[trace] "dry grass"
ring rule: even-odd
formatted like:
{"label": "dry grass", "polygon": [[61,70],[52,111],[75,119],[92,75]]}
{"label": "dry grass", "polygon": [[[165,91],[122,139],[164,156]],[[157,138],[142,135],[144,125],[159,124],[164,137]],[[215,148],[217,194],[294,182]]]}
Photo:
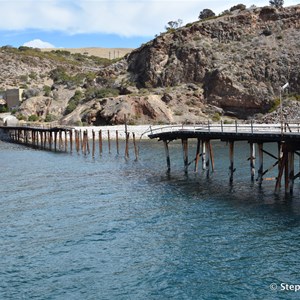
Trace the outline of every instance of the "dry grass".
{"label": "dry grass", "polygon": [[63,50],[71,52],[72,54],[77,53],[88,55],[92,55],[97,56],[103,58],[113,59],[116,58],[120,58],[129,53],[134,49],[130,48],[104,48],[90,47],[88,48],[48,48],[42,49],[42,51]]}

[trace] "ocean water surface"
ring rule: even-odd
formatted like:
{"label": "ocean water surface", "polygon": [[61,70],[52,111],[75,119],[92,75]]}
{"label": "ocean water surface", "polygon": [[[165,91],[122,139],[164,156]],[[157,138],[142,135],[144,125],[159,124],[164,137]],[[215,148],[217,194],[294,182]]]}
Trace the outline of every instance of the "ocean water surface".
{"label": "ocean water surface", "polygon": [[[287,196],[282,192],[276,195],[274,191],[275,182],[271,180],[264,181],[262,187],[250,181],[248,144],[240,143],[236,146],[234,183],[230,186],[228,172],[228,145],[220,142],[213,143],[215,156],[215,170],[208,175],[203,171],[194,174],[192,163],[188,174],[184,174],[181,145],[175,142],[170,143],[172,171],[167,175],[163,143],[144,141],[139,143],[140,157],[136,162],[131,151],[129,160],[125,160],[123,154],[107,153],[96,157],[36,150],[17,145],[0,142],[1,173],[0,190],[0,299],[207,299],[296,299],[300,297],[300,292],[294,291],[300,283],[299,269],[300,237],[300,204],[299,181],[295,182],[294,196]],[[272,159],[265,159],[265,166],[272,165]],[[193,145],[189,150],[191,159],[195,150]],[[271,172],[268,177],[276,176]]]}

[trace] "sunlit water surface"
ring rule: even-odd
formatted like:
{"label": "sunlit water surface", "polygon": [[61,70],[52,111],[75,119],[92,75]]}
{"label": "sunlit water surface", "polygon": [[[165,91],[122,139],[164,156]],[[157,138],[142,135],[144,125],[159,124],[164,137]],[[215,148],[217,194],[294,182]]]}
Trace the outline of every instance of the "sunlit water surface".
{"label": "sunlit water surface", "polygon": [[[248,143],[237,143],[235,151],[235,171],[233,186],[228,183],[228,146],[224,143],[214,143],[215,171],[208,176],[202,170],[195,174],[191,163],[188,175],[184,175],[181,144],[170,143],[172,170],[167,176],[163,144],[156,142],[140,142],[140,160],[135,162],[132,151],[129,160],[125,160],[123,154],[108,153],[104,151],[102,157],[85,157],[76,153],[71,154],[47,152],[0,142],[1,173],[0,186],[0,299],[213,299],[291,299],[300,297],[300,292],[281,291],[280,283],[300,284],[299,265],[300,241],[300,213],[299,184],[296,180],[294,195],[274,194],[274,181],[266,180],[261,187],[250,181]],[[277,291],[270,291],[271,283],[277,284]],[[267,167],[273,163],[272,158],[264,160]],[[194,155],[194,145],[190,149],[190,160]],[[276,176],[271,172],[268,176]]]}

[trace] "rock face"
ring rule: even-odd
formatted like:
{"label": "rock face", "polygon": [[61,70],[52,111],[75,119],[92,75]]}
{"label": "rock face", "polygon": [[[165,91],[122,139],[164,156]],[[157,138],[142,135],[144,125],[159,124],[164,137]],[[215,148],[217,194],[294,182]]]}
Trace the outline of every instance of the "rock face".
{"label": "rock face", "polygon": [[[21,105],[18,113],[26,117],[36,113],[42,121],[51,117],[64,124],[79,124],[84,123],[96,125],[123,123],[125,118],[132,124],[154,123],[196,123],[209,119],[216,121],[225,116],[235,117],[244,119],[257,117],[270,111],[276,111],[264,120],[276,120],[280,87],[289,81],[289,89],[284,91],[283,98],[300,99],[300,5],[278,9],[271,7],[237,10],[214,18],[192,23],[180,28],[163,33],[116,62],[109,65],[89,65],[80,57],[76,57],[76,63],[64,63],[67,74],[58,69],[62,64],[52,59],[43,59],[39,56],[21,60],[12,53],[0,52],[0,57],[6,64],[0,78],[0,88],[4,89],[27,79],[26,84],[28,89],[25,94],[25,100]],[[288,109],[297,109],[297,105],[287,105],[285,115],[293,115]],[[12,77],[12,68],[18,76]],[[49,90],[44,91],[46,84]]]}
{"label": "rock face", "polygon": [[130,54],[128,58],[128,70],[136,84],[141,87],[158,87],[177,86],[187,82],[202,85],[204,96],[203,103],[217,106],[240,117],[246,117],[258,112],[267,112],[278,93],[279,87],[288,81],[290,85],[290,92],[300,92],[300,77],[299,73],[300,59],[300,5],[282,9],[278,9],[270,7],[250,9],[241,11],[235,10],[232,14],[201,22],[196,22],[173,32],[163,34]]}

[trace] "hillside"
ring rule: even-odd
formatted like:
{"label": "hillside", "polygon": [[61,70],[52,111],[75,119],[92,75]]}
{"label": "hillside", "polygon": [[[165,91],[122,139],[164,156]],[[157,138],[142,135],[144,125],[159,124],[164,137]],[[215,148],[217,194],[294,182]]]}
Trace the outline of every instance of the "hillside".
{"label": "hillside", "polygon": [[67,51],[73,54],[79,53],[80,54],[88,56],[95,56],[108,59],[115,59],[124,57],[124,56],[129,53],[134,49],[130,48],[108,48],[92,47],[89,47],[85,48],[58,48],[60,49],[54,48],[50,48],[40,49],[45,52],[46,52],[58,50]]}
{"label": "hillside", "polygon": [[[180,28],[168,31],[129,53],[124,58],[115,60],[98,60],[93,56],[82,54],[68,54],[68,51],[50,52],[24,58],[22,51],[11,51],[1,48],[0,57],[5,71],[0,78],[1,89],[22,83],[20,79],[27,77],[24,101],[16,114],[21,118],[25,119],[32,115],[38,115],[40,120],[58,120],[64,124],[116,124],[124,122],[125,114],[131,124],[152,123],[161,123],[200,122],[209,119],[216,121],[226,117],[245,119],[255,119],[265,121],[278,121],[279,88],[289,81],[289,89],[285,90],[284,99],[284,112],[287,117],[298,118],[300,86],[300,5],[291,7],[278,9],[271,7],[256,8],[232,11],[220,16],[192,23]],[[45,85],[51,89],[46,94]]]}

